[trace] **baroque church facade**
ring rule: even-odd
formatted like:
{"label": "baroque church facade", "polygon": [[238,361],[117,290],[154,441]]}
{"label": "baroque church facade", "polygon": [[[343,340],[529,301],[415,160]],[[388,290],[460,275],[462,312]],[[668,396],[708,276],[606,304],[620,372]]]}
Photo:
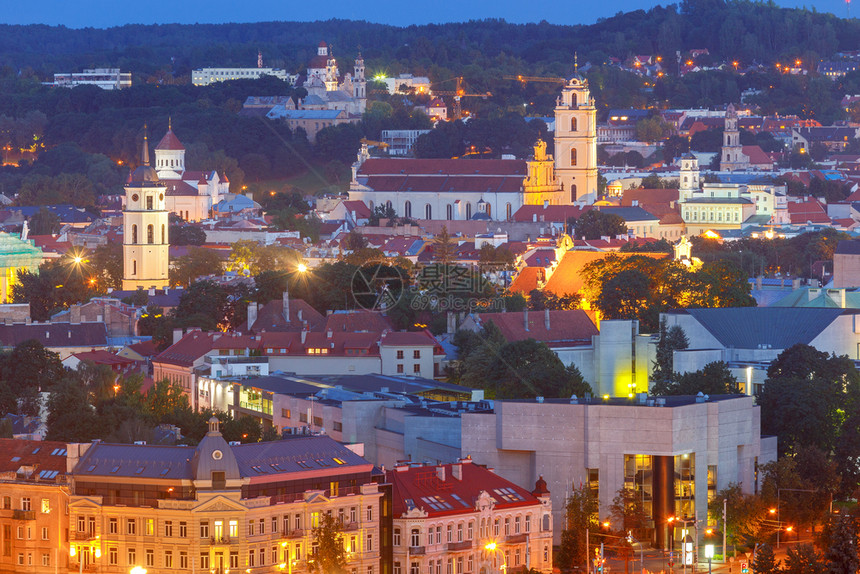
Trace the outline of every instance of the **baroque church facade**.
{"label": "baroque church facade", "polygon": [[473,160],[451,159],[412,159],[370,158],[366,147],[362,148],[352,168],[353,175],[349,191],[350,200],[362,200],[371,210],[379,206],[391,206],[398,215],[416,219],[443,220],[509,220],[522,205],[569,205],[579,202],[592,203],[597,193],[596,110],[586,81],[576,76],[563,87],[555,109],[555,158],[547,153],[545,142],[539,141],[535,144],[533,157],[526,159],[489,159]]}

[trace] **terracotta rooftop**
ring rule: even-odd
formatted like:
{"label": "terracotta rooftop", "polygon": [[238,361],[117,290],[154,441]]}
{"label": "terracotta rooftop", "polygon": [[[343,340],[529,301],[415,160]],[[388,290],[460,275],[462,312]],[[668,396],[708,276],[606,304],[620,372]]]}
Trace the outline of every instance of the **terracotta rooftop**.
{"label": "terracotta rooftop", "polygon": [[484,313],[476,315],[482,325],[492,321],[499,329],[507,341],[517,341],[531,338],[540,341],[548,343],[587,344],[591,342],[591,337],[600,333],[594,321],[594,313],[576,309],[578,310],[554,310],[523,312],[493,313]]}
{"label": "terracotta rooftop", "polygon": [[170,128],[156,147],[155,150],[184,150],[184,147]]}

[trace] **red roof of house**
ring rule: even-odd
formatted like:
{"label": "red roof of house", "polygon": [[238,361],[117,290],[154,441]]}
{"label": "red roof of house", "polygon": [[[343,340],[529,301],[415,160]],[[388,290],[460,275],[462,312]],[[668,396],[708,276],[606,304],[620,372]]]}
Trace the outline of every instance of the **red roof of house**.
{"label": "red roof of house", "polygon": [[571,344],[586,344],[591,342],[591,337],[600,333],[594,321],[594,314],[581,310],[547,310],[543,311],[496,313],[484,313],[475,315],[482,324],[492,321],[499,329],[507,341],[517,341],[531,338],[540,341],[549,343],[553,342]]}
{"label": "red roof of house", "polygon": [[801,225],[809,223],[818,224],[830,224],[832,219],[827,215],[825,206],[818,199],[811,199],[804,201],[796,202],[788,201],[787,208],[791,224],[796,225]]}
{"label": "red roof of house", "polygon": [[476,501],[481,493],[485,492],[495,500],[495,508],[500,509],[539,505],[540,501],[527,490],[501,477],[485,467],[472,463],[469,458],[456,463],[433,466],[402,466],[386,472],[386,481],[393,485],[393,513],[395,517],[400,517],[414,507],[424,511],[431,517],[469,513],[475,513]]}
{"label": "red roof of house", "polygon": [[129,348],[144,357],[153,357],[158,353],[157,346],[152,340],[144,341],[127,346]]}
{"label": "red roof of house", "polygon": [[281,354],[279,349],[287,349],[287,354],[298,355],[308,354],[308,349],[326,349],[326,353],[319,356],[338,356],[347,355],[349,350],[364,350],[364,355],[378,355],[378,342],[380,334],[378,332],[366,333],[320,332],[309,332],[305,334],[305,342],[301,340],[302,332],[266,332],[261,334],[263,354]]}
{"label": "red roof of house", "polygon": [[184,150],[184,147],[170,128],[156,147],[155,150]]}
{"label": "red roof of house", "polygon": [[378,312],[356,310],[348,312],[336,312],[329,315],[325,318],[325,325],[323,330],[331,330],[337,332],[360,332],[364,331],[373,332],[380,332],[394,329],[387,317]]}
{"label": "red roof of house", "polygon": [[164,180],[166,187],[166,195],[171,196],[198,196],[199,194],[198,190],[185,181]]}
{"label": "red roof of house", "polygon": [[369,208],[363,201],[355,200],[348,200],[342,202],[345,208],[350,212],[354,212],[357,218],[369,218],[372,214]]}
{"label": "red roof of house", "polygon": [[381,346],[438,346],[438,342],[429,332],[425,331],[406,332],[404,331],[396,331],[392,332],[383,333],[381,341]]}
{"label": "red roof of house", "polygon": [[545,276],[545,269],[536,267],[524,267],[519,272],[511,283],[510,290],[516,292],[527,294],[533,290],[538,288],[539,282],[543,280]]}
{"label": "red roof of house", "polygon": [[53,478],[48,478],[42,474],[55,471],[54,477],[66,474],[67,446],[66,442],[29,440],[2,438],[0,442],[0,472],[16,472],[22,467],[34,467],[35,471],[30,475],[30,479],[51,482]]}
{"label": "red roof of house", "polygon": [[655,204],[667,204],[678,201],[679,197],[679,190],[671,188],[659,188],[657,189],[647,188],[641,189],[628,189],[623,191],[621,201],[621,206],[626,207],[632,206],[635,200],[639,206],[643,206]]}
{"label": "red roof of house", "polygon": [[769,155],[760,148],[762,147],[755,145],[748,145],[746,146],[742,146],[742,153],[748,157],[751,165],[764,165],[772,167],[773,161]]}
{"label": "red roof of house", "polygon": [[183,336],[180,340],[163,351],[153,359],[153,363],[162,363],[188,367],[192,366],[194,362],[213,349],[214,332],[191,331]]}
{"label": "red roof of house", "polygon": [[131,359],[117,355],[105,350],[92,350],[92,351],[77,353],[74,354],[75,358],[81,361],[91,361],[98,365],[107,365],[113,367],[119,367],[135,363],[135,361]]}
{"label": "red roof of house", "polygon": [[289,322],[285,320],[283,313],[283,302],[280,298],[265,304],[259,308],[256,322],[246,328],[255,332],[278,331],[301,331],[305,323],[310,331],[322,330],[325,322],[325,318],[317,310],[301,299],[290,299],[289,308],[290,318]]}

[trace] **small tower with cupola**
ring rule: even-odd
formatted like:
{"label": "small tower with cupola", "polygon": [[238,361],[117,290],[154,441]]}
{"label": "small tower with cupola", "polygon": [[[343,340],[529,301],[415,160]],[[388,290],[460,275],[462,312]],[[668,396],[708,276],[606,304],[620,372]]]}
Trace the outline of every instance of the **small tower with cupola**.
{"label": "small tower with cupola", "polygon": [[168,270],[169,257],[168,226],[168,212],[165,205],[165,194],[166,186],[161,182],[155,169],[150,164],[147,132],[144,126],[144,139],[140,165],[131,174],[125,188],[125,206],[123,210],[123,290],[130,290],[169,287]]}
{"label": "small tower with cupola", "polygon": [[336,60],[331,49],[329,49],[326,64],[326,70],[325,81],[326,91],[334,91],[338,89],[338,69]]}
{"label": "small tower with cupola", "polygon": [[184,146],[176,136],[172,130],[172,120],[169,118],[168,130],[155,149],[155,169],[160,180],[180,180],[185,171],[185,150]]}
{"label": "small tower with cupola", "polygon": [[681,157],[679,184],[679,198],[681,202],[691,199],[694,195],[700,191],[700,175],[698,161],[695,155],[688,153]]}
{"label": "small tower with cupola", "polygon": [[365,66],[363,58],[360,51],[357,58],[355,61],[353,82],[354,90],[354,97],[358,99],[362,99],[366,98],[366,89]]}

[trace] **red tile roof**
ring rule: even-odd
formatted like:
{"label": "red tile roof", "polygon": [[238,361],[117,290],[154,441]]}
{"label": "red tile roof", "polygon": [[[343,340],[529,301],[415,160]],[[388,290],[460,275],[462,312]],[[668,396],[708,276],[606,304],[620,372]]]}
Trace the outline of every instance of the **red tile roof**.
{"label": "red tile roof", "polygon": [[170,128],[156,147],[155,150],[184,150],[184,147],[172,131]]}
{"label": "red tile roof", "polygon": [[830,224],[832,219],[827,215],[825,206],[818,200],[813,198],[805,201],[796,202],[788,201],[787,208],[791,224],[796,225],[803,225],[808,223],[819,224]]}
{"label": "red tile roof", "polygon": [[67,446],[66,442],[13,439],[2,438],[0,442],[0,472],[15,472],[23,466],[34,467],[36,471],[30,475],[30,479],[53,480],[39,475],[44,472],[57,472],[54,476],[66,474]]}
{"label": "red tile roof", "polygon": [[127,346],[130,349],[144,357],[153,357],[158,353],[157,346],[153,341],[149,340],[150,341],[144,341]]}
{"label": "red tile roof", "polygon": [[105,350],[94,350],[86,352],[76,353],[75,352],[74,357],[81,361],[91,361],[98,365],[107,365],[113,367],[119,367],[126,366],[135,362],[134,360],[114,354]]}
{"label": "red tile roof", "polygon": [[742,146],[742,153],[748,157],[751,165],[767,166],[772,167],[773,165],[773,161],[769,155],[762,150],[760,146],[753,145]]}
{"label": "red tile roof", "polygon": [[172,345],[156,356],[153,360],[154,363],[162,363],[188,367],[192,366],[194,362],[213,349],[213,341],[215,333],[209,332],[193,331],[184,335],[179,341]]}
{"label": "red tile roof", "polygon": [[171,196],[198,196],[199,194],[198,190],[185,181],[175,181],[167,180],[162,183],[166,183],[166,195]]}
{"label": "red tile roof", "polygon": [[381,346],[438,346],[438,341],[427,331],[405,332],[397,331],[395,332],[387,332],[382,335]]}
{"label": "red tile roof", "polygon": [[336,312],[329,315],[325,318],[325,325],[323,330],[331,330],[337,332],[352,332],[371,331],[380,332],[394,329],[388,318],[380,313],[368,311],[352,311],[350,312]]}
{"label": "red tile roof", "polygon": [[354,212],[357,218],[369,218],[372,214],[369,208],[363,201],[353,200],[350,200],[342,202],[347,211],[351,213]]}
{"label": "red tile roof", "polygon": [[[393,485],[393,512],[395,517],[400,517],[409,511],[411,507],[416,507],[426,512],[429,517],[474,513],[478,496],[484,491],[495,500],[495,509],[514,508],[541,504],[539,500],[527,490],[501,477],[485,467],[472,463],[469,458],[458,463],[435,466],[402,466],[386,472],[386,481]],[[459,471],[459,478],[454,474]]]}
{"label": "red tile roof", "polygon": [[[550,310],[544,311],[497,313],[483,313],[476,316],[482,324],[492,321],[499,329],[507,341],[517,341],[531,338],[540,341],[549,343],[553,342],[571,344],[590,344],[592,336],[598,335],[599,331],[594,321],[594,314],[581,310]],[[529,329],[525,329],[525,322],[528,321]],[[549,329],[546,328],[548,312]]]}
{"label": "red tile roof", "polygon": [[300,299],[290,299],[290,322],[286,321],[283,315],[283,300],[277,299],[267,303],[258,310],[258,316],[256,322],[246,328],[255,332],[278,331],[286,332],[291,331],[301,331],[305,322],[309,330],[313,331],[322,330],[326,319],[309,304]]}
{"label": "red tile roof", "polygon": [[624,190],[621,199],[621,206],[628,207],[633,205],[635,200],[639,206],[643,206],[654,204],[669,204],[672,202],[677,202],[679,198],[679,190],[671,188],[664,189],[660,188],[656,189],[646,188],[641,189],[632,189]]}

